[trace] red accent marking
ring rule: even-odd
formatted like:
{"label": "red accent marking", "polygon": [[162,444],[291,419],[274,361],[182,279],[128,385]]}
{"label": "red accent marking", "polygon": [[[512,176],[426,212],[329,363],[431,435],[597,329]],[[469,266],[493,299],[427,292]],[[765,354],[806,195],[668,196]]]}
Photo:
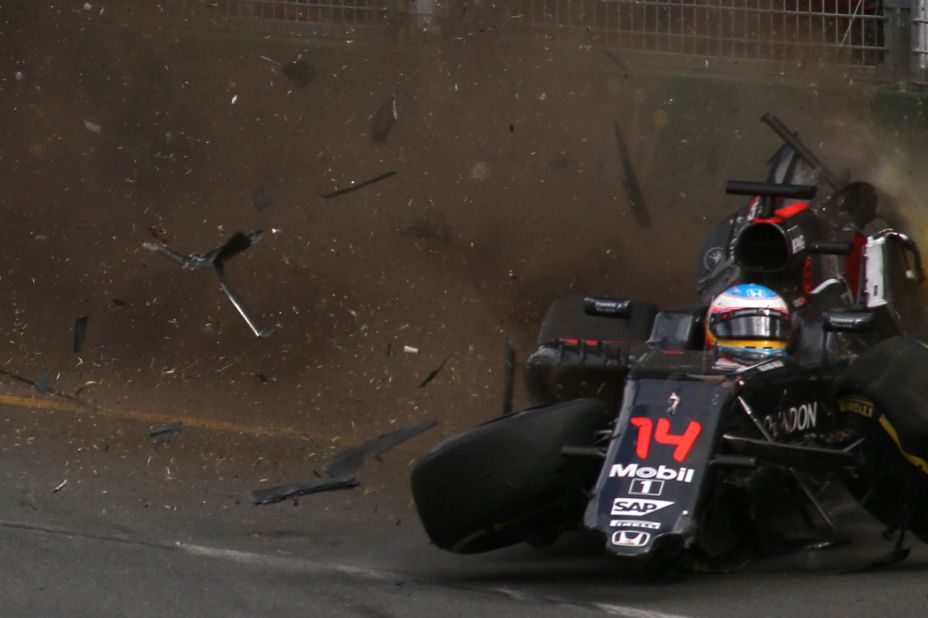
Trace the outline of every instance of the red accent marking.
{"label": "red accent marking", "polygon": [[690,452],[702,430],[702,426],[698,421],[690,420],[685,431],[681,434],[670,434],[671,422],[668,418],[658,418],[656,432],[652,420],[647,417],[632,417],[629,422],[633,426],[639,429],[636,440],[636,457],[647,461],[649,454],[652,435],[656,443],[675,447],[673,457],[677,462],[683,462]]}
{"label": "red accent marking", "polygon": [[788,219],[809,208],[810,204],[807,202],[796,202],[776,210],[774,214],[783,219]]}
{"label": "red accent marking", "polygon": [[678,350],[664,349],[666,350],[662,350],[662,353],[666,355],[682,356],[685,352],[682,350]]}
{"label": "red accent marking", "polygon": [[809,293],[814,289],[813,282],[813,261],[811,256],[807,256],[803,263],[801,276],[802,280],[802,284],[803,296]]}
{"label": "red accent marking", "polygon": [[809,202],[795,202],[774,211],[773,217],[767,218],[760,218],[756,217],[751,221],[754,223],[764,223],[779,224],[792,217],[804,211],[810,207]]}
{"label": "red accent marking", "polygon": [[859,232],[855,233],[851,241],[852,246],[852,250],[845,258],[845,270],[848,283],[854,299],[858,296],[860,285],[860,274],[862,262],[862,252],[863,248],[866,244],[866,237]]}
{"label": "red accent marking", "polygon": [[673,456],[676,461],[683,462],[686,458],[693,446],[700,433],[702,428],[700,423],[694,420],[690,421],[685,431],[681,434],[670,434],[671,423],[669,419],[665,418],[658,419],[654,438],[657,443],[675,446]]}
{"label": "red accent marking", "polygon": [[630,424],[638,428],[638,433],[636,441],[636,456],[641,459],[647,460],[649,455],[650,443],[653,426],[651,419],[646,417],[635,417],[630,419]]}
{"label": "red accent marking", "polygon": [[574,346],[579,345],[579,339],[571,338],[559,338],[560,342],[566,345],[570,345]]}
{"label": "red accent marking", "polygon": [[600,340],[592,339],[586,339],[585,341],[584,339],[584,343],[589,346],[594,346],[598,345],[599,341]]}

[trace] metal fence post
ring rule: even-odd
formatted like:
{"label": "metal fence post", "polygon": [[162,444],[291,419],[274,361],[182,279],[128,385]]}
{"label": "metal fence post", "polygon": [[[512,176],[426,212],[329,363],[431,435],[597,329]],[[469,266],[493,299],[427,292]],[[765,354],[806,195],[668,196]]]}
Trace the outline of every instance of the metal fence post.
{"label": "metal fence post", "polygon": [[884,0],[883,6],[884,14],[884,33],[887,50],[887,54],[884,63],[889,77],[896,82],[908,82],[913,80],[914,50],[912,32],[913,18],[912,20],[913,4],[917,4],[919,0]]}

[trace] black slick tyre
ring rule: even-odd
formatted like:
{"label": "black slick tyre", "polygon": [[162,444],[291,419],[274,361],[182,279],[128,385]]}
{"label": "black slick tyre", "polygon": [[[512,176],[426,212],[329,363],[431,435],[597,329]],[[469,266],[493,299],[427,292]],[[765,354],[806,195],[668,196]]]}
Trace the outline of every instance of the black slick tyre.
{"label": "black slick tyre", "polygon": [[579,522],[586,500],[583,492],[594,484],[601,461],[595,458],[565,457],[561,452],[562,446],[591,446],[596,432],[607,428],[612,416],[599,401],[584,399],[527,409],[494,420],[452,437],[432,448],[416,465],[412,474],[412,492],[420,518],[431,541],[440,548],[459,553],[479,553],[525,541],[533,543],[551,541],[563,530]]}
{"label": "black slick tyre", "polygon": [[912,338],[894,337],[882,342],[853,362],[847,371],[836,380],[836,403],[846,427],[866,439],[862,447],[864,463],[860,474],[848,480],[848,487],[866,509],[878,519],[889,526],[903,525],[928,543],[928,347]]}

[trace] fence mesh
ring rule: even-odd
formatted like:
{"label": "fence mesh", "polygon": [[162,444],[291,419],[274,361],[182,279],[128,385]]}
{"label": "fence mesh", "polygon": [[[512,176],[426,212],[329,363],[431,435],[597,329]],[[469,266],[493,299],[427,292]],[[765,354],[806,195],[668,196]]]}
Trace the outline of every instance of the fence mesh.
{"label": "fence mesh", "polygon": [[[875,67],[885,60],[883,4],[878,0],[498,0],[491,5],[500,15],[500,30],[518,32],[612,48],[689,56],[793,62],[815,62]],[[438,0],[224,0],[229,16],[312,24],[334,30],[386,25],[391,15],[402,15],[421,26],[422,16],[462,15],[469,9],[485,10],[492,0],[449,0],[436,11]],[[916,0],[924,6],[928,0]]]}
{"label": "fence mesh", "polygon": [[509,22],[518,29],[544,33],[555,38],[577,40],[614,48],[714,57],[792,61],[812,60],[872,66],[882,63],[884,52],[882,9],[879,4],[862,0],[519,0]]}

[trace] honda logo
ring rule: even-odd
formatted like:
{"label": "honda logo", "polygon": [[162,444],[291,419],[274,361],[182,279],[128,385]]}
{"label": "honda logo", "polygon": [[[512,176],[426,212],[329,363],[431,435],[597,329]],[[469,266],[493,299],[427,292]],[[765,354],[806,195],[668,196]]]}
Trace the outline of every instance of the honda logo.
{"label": "honda logo", "polygon": [[612,534],[612,543],[617,546],[640,547],[647,545],[651,538],[651,534],[647,532],[636,531],[632,530],[618,530]]}

